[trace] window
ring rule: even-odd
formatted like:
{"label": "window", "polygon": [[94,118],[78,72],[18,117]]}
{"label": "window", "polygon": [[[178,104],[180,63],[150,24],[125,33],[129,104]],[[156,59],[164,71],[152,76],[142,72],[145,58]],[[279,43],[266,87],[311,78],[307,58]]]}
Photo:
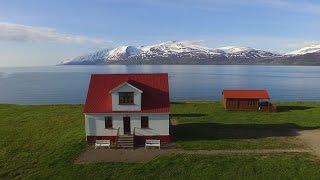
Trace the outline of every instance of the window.
{"label": "window", "polygon": [[112,117],[110,116],[106,117],[105,118],[105,127],[106,129],[111,128],[113,127],[112,122]]}
{"label": "window", "polygon": [[149,119],[148,116],[142,116],[141,119],[141,128],[149,128],[149,122],[148,124]]}
{"label": "window", "polygon": [[134,104],[134,93],[132,92],[119,92],[119,104],[125,105],[126,104]]}

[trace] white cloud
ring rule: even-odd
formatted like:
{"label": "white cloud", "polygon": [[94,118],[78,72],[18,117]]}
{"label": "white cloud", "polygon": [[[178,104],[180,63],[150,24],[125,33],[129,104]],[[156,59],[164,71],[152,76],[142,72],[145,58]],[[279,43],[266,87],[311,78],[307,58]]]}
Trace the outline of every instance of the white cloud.
{"label": "white cloud", "polygon": [[25,42],[49,42],[72,43],[85,43],[102,44],[108,42],[104,40],[96,38],[92,38],[84,36],[61,33],[57,32],[55,29],[43,27],[37,27],[18,24],[10,23],[0,22],[0,42],[2,41]]}

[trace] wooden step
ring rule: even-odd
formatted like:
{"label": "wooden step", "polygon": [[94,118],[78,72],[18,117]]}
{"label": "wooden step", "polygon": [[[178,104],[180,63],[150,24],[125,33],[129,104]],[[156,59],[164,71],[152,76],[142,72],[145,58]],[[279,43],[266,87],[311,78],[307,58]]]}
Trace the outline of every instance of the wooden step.
{"label": "wooden step", "polygon": [[119,144],[117,145],[119,146],[133,146],[133,143],[121,143]]}
{"label": "wooden step", "polygon": [[135,139],[132,137],[118,137],[118,139]]}
{"label": "wooden step", "polygon": [[135,141],[131,140],[118,140],[118,143],[133,143]]}
{"label": "wooden step", "polygon": [[134,139],[132,138],[118,138],[118,141],[134,141]]}
{"label": "wooden step", "polygon": [[117,147],[120,148],[133,148],[134,146],[134,136],[132,135],[120,135],[119,137],[118,135],[117,143]]}
{"label": "wooden step", "polygon": [[118,139],[133,139],[133,137],[125,137],[119,136]]}
{"label": "wooden step", "polygon": [[131,145],[118,145],[118,148],[133,148],[135,146]]}
{"label": "wooden step", "polygon": [[118,146],[116,147],[121,148],[132,148],[135,146],[133,144],[129,144],[121,145],[123,144],[118,144]]}

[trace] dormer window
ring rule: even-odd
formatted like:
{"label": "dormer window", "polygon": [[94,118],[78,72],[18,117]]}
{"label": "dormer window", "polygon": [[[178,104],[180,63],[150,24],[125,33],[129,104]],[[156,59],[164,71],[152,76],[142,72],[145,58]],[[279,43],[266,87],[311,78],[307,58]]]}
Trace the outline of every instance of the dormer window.
{"label": "dormer window", "polygon": [[128,82],[124,82],[116,87],[110,91],[112,98],[112,110],[115,111],[141,111],[141,98],[143,91],[142,91]]}
{"label": "dormer window", "polygon": [[119,104],[122,105],[130,105],[134,104],[134,92],[120,92],[118,93],[119,95]]}

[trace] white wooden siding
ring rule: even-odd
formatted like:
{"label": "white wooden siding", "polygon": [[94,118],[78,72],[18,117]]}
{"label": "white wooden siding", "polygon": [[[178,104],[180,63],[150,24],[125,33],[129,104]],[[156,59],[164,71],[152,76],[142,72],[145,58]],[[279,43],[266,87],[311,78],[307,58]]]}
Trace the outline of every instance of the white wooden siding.
{"label": "white wooden siding", "polygon": [[[85,114],[85,127],[87,136],[116,136],[118,128],[120,128],[119,134],[122,135],[123,133],[123,117],[130,116],[130,121],[131,133],[133,133],[135,128],[135,134],[142,136],[169,135],[169,113],[153,113],[147,114],[142,114]],[[113,122],[113,128],[109,129],[105,129],[105,118],[103,118],[107,116],[112,116]],[[141,116],[149,116],[149,128],[141,128]]]}

